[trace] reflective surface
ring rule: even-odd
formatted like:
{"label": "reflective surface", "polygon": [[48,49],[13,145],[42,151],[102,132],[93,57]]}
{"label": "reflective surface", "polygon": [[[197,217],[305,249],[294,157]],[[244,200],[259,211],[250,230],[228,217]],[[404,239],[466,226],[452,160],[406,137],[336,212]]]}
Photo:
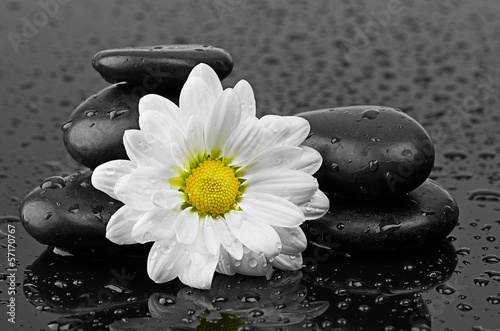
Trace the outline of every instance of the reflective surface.
{"label": "reflective surface", "polygon": [[[500,328],[500,141],[500,71],[499,61],[500,3],[492,1],[332,1],[300,2],[228,1],[224,0],[152,2],[120,1],[7,1],[0,3],[0,93],[1,97],[0,146],[1,219],[0,282],[0,328],[27,330],[108,329],[164,329],[170,324],[187,328],[208,326],[243,330],[252,329],[399,330],[492,330]],[[385,105],[402,109],[425,127],[436,144],[436,165],[431,175],[455,196],[461,212],[459,223],[446,242],[431,250],[397,260],[384,257],[378,260],[337,256],[335,252],[309,245],[302,273],[279,273],[269,280],[217,276],[212,292],[191,291],[178,282],[161,285],[148,280],[141,257],[109,261],[73,261],[68,257],[58,257],[28,236],[17,221],[17,209],[21,199],[48,176],[69,174],[75,167],[64,149],[60,127],[83,99],[108,85],[91,66],[92,55],[107,48],[177,43],[211,44],[228,50],[236,63],[232,74],[224,81],[229,87],[244,77],[255,89],[259,114],[294,114],[309,110],[360,104]],[[15,298],[15,324],[8,322],[11,298]],[[16,259],[15,271],[9,271],[9,256]],[[17,294],[10,296],[11,272]],[[261,299],[250,298],[257,293]]]}

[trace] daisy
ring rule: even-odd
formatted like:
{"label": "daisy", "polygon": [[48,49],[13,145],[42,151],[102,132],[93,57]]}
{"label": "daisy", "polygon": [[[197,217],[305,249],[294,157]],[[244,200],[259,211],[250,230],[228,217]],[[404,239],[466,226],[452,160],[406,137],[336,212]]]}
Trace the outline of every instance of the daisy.
{"label": "daisy", "polygon": [[139,130],[126,130],[123,141],[130,160],[114,160],[98,166],[91,177],[94,187],[123,202],[124,206],[113,215],[107,225],[106,237],[117,244],[154,243],[148,256],[147,269],[149,276],[156,282],[167,282],[177,277],[186,285],[202,289],[209,289],[215,271],[225,274],[268,275],[273,266],[283,270],[296,270],[302,267],[301,253],[306,247],[306,237],[299,226],[306,220],[317,219],[325,214],[329,207],[329,200],[318,188],[317,180],[312,176],[321,166],[322,159],[319,153],[313,149],[300,145],[308,135],[310,127],[307,121],[299,117],[264,116],[257,120],[254,95],[248,82],[241,80],[235,86],[224,90],[215,72],[206,64],[199,64],[191,72],[181,92],[179,106],[167,99],[153,94],[144,96],[139,103]]}

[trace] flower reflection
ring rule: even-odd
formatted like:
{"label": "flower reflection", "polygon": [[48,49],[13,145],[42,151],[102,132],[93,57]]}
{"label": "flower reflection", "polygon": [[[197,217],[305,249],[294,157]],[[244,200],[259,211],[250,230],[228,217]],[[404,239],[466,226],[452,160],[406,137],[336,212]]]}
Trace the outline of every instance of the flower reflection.
{"label": "flower reflection", "polygon": [[115,331],[137,329],[160,330],[191,330],[233,330],[250,328],[259,330],[274,329],[283,325],[289,330],[308,328],[317,326],[313,319],[321,315],[328,309],[329,305],[328,301],[307,301],[307,287],[299,283],[302,277],[302,272],[295,272],[277,272],[269,282],[263,277],[233,276],[217,275],[214,279],[214,284],[210,290],[199,290],[188,287],[183,288],[175,295],[167,293],[155,293],[150,296],[148,304],[151,317],[134,318],[118,321],[110,325],[110,329]]}

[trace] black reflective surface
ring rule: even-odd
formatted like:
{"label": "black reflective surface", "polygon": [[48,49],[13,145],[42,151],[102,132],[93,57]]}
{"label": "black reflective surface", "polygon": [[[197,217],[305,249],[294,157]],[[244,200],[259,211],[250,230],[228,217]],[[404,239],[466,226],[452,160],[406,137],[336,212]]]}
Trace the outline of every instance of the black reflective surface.
{"label": "black reflective surface", "polygon": [[[164,329],[169,325],[225,327],[244,330],[268,327],[272,329],[383,330],[500,330],[500,111],[500,68],[499,63],[500,3],[493,1],[401,1],[232,1],[226,0],[157,2],[77,0],[5,1],[0,4],[0,193],[0,269],[0,330],[108,329]],[[218,276],[211,292],[193,291],[191,300],[181,282],[159,285],[148,280],[141,258],[107,261],[79,261],[58,257],[27,235],[17,220],[18,202],[47,176],[69,174],[75,167],[64,149],[60,127],[82,100],[108,85],[91,66],[92,56],[100,50],[117,47],[167,44],[194,43],[215,45],[230,51],[236,64],[224,84],[230,87],[243,77],[255,88],[258,114],[294,114],[309,110],[360,104],[384,105],[402,109],[425,127],[436,145],[436,165],[431,175],[453,194],[460,208],[459,224],[442,245],[396,261],[388,256],[377,260],[343,257],[317,246],[309,246],[301,273],[279,273],[269,280]],[[10,256],[16,259],[13,283],[17,294],[10,295],[9,239],[16,245]],[[15,299],[15,324],[8,322],[11,298]],[[277,300],[278,291],[286,291],[287,296]]]}

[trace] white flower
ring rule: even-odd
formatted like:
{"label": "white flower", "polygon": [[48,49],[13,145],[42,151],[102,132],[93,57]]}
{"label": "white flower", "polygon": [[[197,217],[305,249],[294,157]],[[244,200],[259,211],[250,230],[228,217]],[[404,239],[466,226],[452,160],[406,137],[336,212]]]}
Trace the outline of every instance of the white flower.
{"label": "white flower", "polygon": [[130,160],[114,160],[101,165],[94,170],[91,183],[97,188],[126,204],[114,214],[107,225],[106,235],[109,240],[119,244],[154,242],[148,257],[147,266],[149,276],[156,282],[166,282],[178,277],[184,284],[201,289],[209,289],[215,271],[226,274],[268,275],[273,266],[285,270],[301,269],[301,252],[306,248],[306,238],[299,226],[305,220],[315,219],[324,215],[329,207],[329,200],[318,188],[318,183],[311,175],[320,168],[322,158],[317,151],[300,145],[309,134],[309,124],[305,119],[298,117],[265,116],[257,120],[254,95],[249,83],[242,80],[232,89],[223,90],[216,73],[207,65],[199,64],[192,71],[180,94],[180,107],[158,95],[147,95],[139,101],[139,122],[141,130],[126,130],[123,141]]}

